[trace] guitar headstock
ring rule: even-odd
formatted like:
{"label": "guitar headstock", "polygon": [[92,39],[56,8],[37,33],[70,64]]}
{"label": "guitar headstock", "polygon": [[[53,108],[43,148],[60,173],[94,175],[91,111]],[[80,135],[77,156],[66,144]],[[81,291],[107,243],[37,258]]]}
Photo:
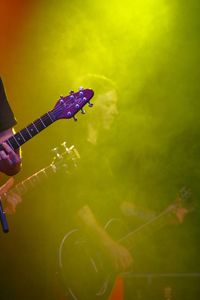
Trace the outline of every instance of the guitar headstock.
{"label": "guitar headstock", "polygon": [[[72,169],[70,168],[76,168],[77,166],[77,162],[80,157],[79,153],[75,147],[74,145],[67,147],[67,143],[65,142],[64,142],[60,145],[63,147],[56,147],[52,149],[52,151],[54,154],[54,158],[51,164],[51,166],[54,170],[55,172],[61,167],[63,167],[64,168],[66,172],[68,172]],[[63,150],[64,147],[64,152]]]}
{"label": "guitar headstock", "polygon": [[192,194],[191,189],[187,188],[188,187],[183,186],[179,191],[177,194],[175,201],[175,205],[177,206],[181,206],[180,205],[189,208],[187,207],[191,206],[191,204],[189,200],[190,199]]}
{"label": "guitar headstock", "polygon": [[65,96],[61,96],[59,100],[57,102],[54,108],[51,112],[53,113],[54,117],[56,120],[65,118],[66,119],[74,118],[75,122],[77,120],[75,116],[75,114],[79,111],[81,111],[84,115],[85,111],[84,112],[83,108],[87,102],[90,108],[94,105],[90,103],[90,99],[94,96],[94,91],[90,89],[85,89],[81,87],[78,92],[75,92],[71,91],[69,95],[64,97]]}

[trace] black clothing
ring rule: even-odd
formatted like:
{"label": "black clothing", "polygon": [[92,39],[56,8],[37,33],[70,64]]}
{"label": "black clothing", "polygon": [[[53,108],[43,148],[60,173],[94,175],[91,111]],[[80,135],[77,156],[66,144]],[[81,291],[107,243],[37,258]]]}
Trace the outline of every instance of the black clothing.
{"label": "black clothing", "polygon": [[14,115],[7,100],[6,94],[4,88],[3,83],[0,77],[0,132],[1,132],[8,129],[12,127],[16,124],[16,119],[15,121]]}

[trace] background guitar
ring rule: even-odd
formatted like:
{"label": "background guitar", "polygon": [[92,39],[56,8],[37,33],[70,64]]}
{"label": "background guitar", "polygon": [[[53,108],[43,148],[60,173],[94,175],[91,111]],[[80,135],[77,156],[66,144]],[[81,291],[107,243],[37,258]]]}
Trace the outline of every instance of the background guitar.
{"label": "background guitar", "polygon": [[14,186],[14,179],[10,178],[6,183],[0,190],[2,200],[5,204],[5,212],[11,214],[15,213],[16,207],[21,201],[21,196],[22,196],[31,189],[37,185],[62,169],[64,169],[66,173],[70,173],[73,169],[77,167],[77,162],[80,156],[77,150],[74,145],[67,147],[66,142],[62,142],[62,148],[64,148],[64,151],[59,149],[58,147],[52,149],[55,155],[51,164],[43,168]]}
{"label": "background guitar", "polygon": [[[109,260],[103,252],[96,248],[77,227],[66,234],[62,240],[59,249],[59,271],[65,290],[68,295],[67,299],[76,299],[80,300],[91,299],[107,299],[110,293],[117,274],[114,270]],[[113,218],[106,223],[105,228],[110,235],[116,237],[116,231],[118,234],[118,241],[129,249],[137,246],[141,246],[141,242],[160,229],[169,224],[174,223],[175,219],[179,224],[182,223],[186,215],[193,208],[188,208],[185,204],[186,200],[190,197],[190,191],[183,187],[178,194],[174,202],[163,211],[153,217],[135,230],[124,233],[124,227],[120,221]],[[141,250],[144,248],[138,248]]]}

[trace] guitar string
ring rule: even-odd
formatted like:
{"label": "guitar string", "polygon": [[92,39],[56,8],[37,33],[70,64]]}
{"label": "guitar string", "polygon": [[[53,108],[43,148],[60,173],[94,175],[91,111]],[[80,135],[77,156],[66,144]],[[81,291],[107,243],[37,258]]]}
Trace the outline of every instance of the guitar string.
{"label": "guitar string", "polygon": [[[31,123],[18,132],[12,137],[10,138],[15,138],[17,134],[22,133],[22,130],[27,129],[31,124],[35,124],[37,127],[38,130],[38,125],[41,125],[41,118],[44,122],[50,119],[51,121],[51,123],[46,126],[42,127],[44,128],[39,129],[40,131],[35,134],[35,135],[53,123],[57,120],[54,114],[53,117],[56,119],[52,121],[50,116],[47,114],[51,113],[56,114],[62,112],[64,106],[65,109],[65,107],[64,103],[59,103],[58,105],[51,110],[46,113],[42,116]],[[67,106],[67,109],[71,109],[74,104],[72,101],[79,99],[80,98],[75,98],[77,99],[71,100],[71,103]],[[77,112],[83,107],[82,105],[78,110]],[[91,99],[87,99],[87,102],[85,104],[90,100]],[[73,115],[69,117],[73,117]],[[32,135],[30,138],[33,137]],[[9,140],[8,138],[7,142]],[[25,143],[27,141],[26,139]]]}
{"label": "guitar string", "polygon": [[121,242],[125,240],[132,235],[133,235],[139,232],[145,227],[150,224],[159,219],[163,216],[172,211],[175,206],[176,205],[173,205],[169,207],[158,215],[159,216],[154,217],[144,224],[140,226],[140,227],[133,231],[129,233],[119,240],[119,242]]}
{"label": "guitar string", "polygon": [[[17,194],[21,195],[25,194],[30,187],[28,184],[31,183],[31,188],[35,187],[36,182],[34,181],[33,183],[33,177],[37,181],[41,182],[41,177],[40,179],[41,174],[45,171],[46,174],[48,174],[47,177],[55,172],[52,167],[52,162],[51,164],[38,171],[27,178],[19,183],[11,189],[8,193],[4,193],[2,196],[6,197],[7,199],[8,195],[14,193],[12,192],[16,192]],[[63,151],[62,156],[68,154],[70,155],[70,160],[74,159],[72,153],[64,152]],[[59,164],[54,162],[54,165],[59,165]],[[63,157],[62,159],[64,159]]]}

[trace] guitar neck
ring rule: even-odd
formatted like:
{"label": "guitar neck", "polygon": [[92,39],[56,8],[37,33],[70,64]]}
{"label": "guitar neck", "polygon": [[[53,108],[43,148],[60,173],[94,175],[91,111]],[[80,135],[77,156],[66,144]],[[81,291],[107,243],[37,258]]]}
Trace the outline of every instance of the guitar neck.
{"label": "guitar neck", "polygon": [[[18,149],[21,145],[25,143],[43,130],[56,121],[56,119],[53,111],[50,111],[48,112],[39,118],[37,119],[26,127],[12,136],[13,137],[8,138],[5,142],[14,150]],[[0,150],[3,150],[3,147],[0,143]]]}
{"label": "guitar neck", "polygon": [[56,172],[56,166],[53,164],[52,164],[48,166],[35,173],[29,177],[19,183],[6,194],[12,193],[16,193],[21,196],[25,194],[30,188],[32,188],[45,179],[49,177],[49,175],[50,175]]}
{"label": "guitar neck", "polygon": [[129,249],[135,246],[150,236],[156,231],[160,229],[169,223],[169,217],[171,213],[174,208],[174,206],[172,205],[162,212],[156,216],[152,218],[147,222],[135,230],[129,233],[119,240],[122,243]]}

